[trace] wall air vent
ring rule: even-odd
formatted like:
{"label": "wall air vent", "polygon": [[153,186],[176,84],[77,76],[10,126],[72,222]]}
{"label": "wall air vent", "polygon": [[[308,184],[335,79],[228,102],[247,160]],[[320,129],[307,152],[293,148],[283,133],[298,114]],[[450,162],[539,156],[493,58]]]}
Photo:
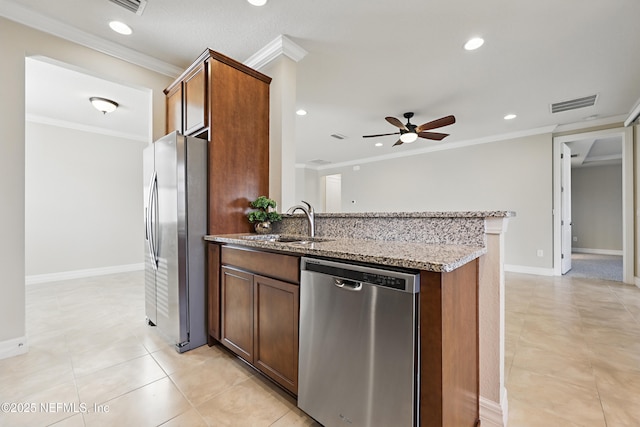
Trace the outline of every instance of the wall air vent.
{"label": "wall air vent", "polygon": [[130,11],[138,15],[142,15],[147,3],[147,0],[109,0],[109,1]]}
{"label": "wall air vent", "polygon": [[594,106],[596,102],[598,94],[593,95],[584,97],[551,104],[550,107],[552,113],[556,113],[566,111],[587,107]]}

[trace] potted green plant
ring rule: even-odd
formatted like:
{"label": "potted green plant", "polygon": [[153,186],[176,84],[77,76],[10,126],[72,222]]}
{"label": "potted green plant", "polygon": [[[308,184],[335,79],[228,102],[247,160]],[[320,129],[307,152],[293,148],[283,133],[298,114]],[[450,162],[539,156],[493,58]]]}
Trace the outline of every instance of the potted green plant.
{"label": "potted green plant", "polygon": [[276,207],[276,202],[272,199],[270,199],[265,196],[261,196],[251,202],[249,206],[257,210],[249,212],[247,215],[249,222],[253,223],[256,232],[262,234],[271,233],[271,223],[279,221],[283,218],[279,213],[275,211]]}

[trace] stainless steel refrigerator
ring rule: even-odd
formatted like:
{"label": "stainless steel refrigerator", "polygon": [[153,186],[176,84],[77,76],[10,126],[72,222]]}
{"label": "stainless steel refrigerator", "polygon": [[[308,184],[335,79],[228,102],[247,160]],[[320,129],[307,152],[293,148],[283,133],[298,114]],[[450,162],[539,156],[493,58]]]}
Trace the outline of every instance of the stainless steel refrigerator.
{"label": "stainless steel refrigerator", "polygon": [[157,327],[160,332],[174,344],[177,351],[182,352],[201,346],[207,342],[205,284],[205,244],[203,237],[207,231],[207,140],[183,136],[175,132],[160,139],[145,149],[143,153],[145,238],[146,242],[145,271],[145,309],[148,324]]}

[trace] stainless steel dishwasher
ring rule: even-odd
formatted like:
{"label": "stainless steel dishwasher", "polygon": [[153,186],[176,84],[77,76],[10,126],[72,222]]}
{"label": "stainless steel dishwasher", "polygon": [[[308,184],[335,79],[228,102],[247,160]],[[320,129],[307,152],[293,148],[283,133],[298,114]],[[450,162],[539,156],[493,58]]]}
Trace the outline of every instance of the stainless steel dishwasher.
{"label": "stainless steel dishwasher", "polygon": [[304,257],[301,261],[298,406],[304,411],[326,427],[343,426],[415,426],[418,420],[419,358],[417,310],[419,286],[419,274],[411,272],[390,270]]}

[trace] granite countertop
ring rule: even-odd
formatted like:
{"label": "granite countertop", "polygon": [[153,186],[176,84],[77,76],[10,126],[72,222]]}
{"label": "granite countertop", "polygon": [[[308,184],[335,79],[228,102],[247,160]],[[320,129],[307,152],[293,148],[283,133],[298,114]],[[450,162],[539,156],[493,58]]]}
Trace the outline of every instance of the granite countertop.
{"label": "granite countertop", "polygon": [[496,211],[438,211],[416,212],[357,212],[347,213],[343,212],[337,213],[316,213],[316,217],[335,218],[350,218],[354,217],[361,218],[480,218],[501,217],[505,218],[516,217],[515,211],[501,210]]}
{"label": "granite countertop", "polygon": [[[276,235],[260,235],[247,233],[245,234],[208,235],[203,238],[208,241],[245,246],[273,251],[292,253],[302,255],[316,256],[406,268],[438,272],[449,272],[477,258],[486,253],[486,248],[482,246],[431,244],[412,242],[337,238],[329,237],[320,237],[306,243],[271,241]],[[286,236],[304,239],[309,239],[305,236]]]}

